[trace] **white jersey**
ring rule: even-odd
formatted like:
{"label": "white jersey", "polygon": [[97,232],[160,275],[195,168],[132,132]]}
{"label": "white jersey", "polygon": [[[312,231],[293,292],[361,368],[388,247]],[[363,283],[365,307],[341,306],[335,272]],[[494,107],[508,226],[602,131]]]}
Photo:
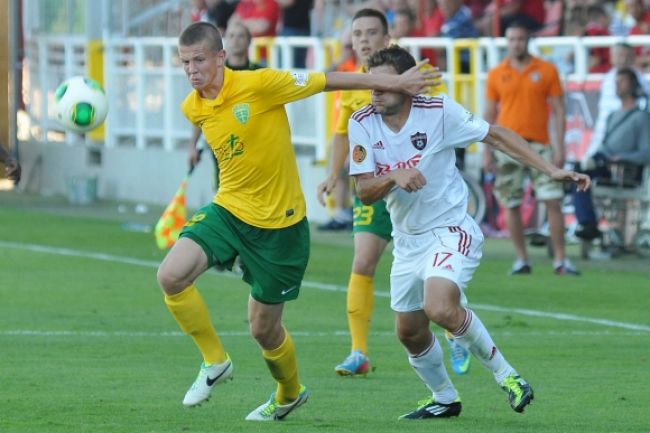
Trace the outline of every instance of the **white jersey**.
{"label": "white jersey", "polygon": [[482,141],[488,133],[489,124],[471,113],[455,101],[445,96],[429,97],[419,95],[413,98],[410,114],[405,124],[399,132],[395,133],[386,126],[371,104],[353,113],[349,121],[350,175],[373,173],[376,177],[383,176],[396,169],[416,167],[428,181],[420,191],[410,193],[398,187],[391,190],[385,198],[394,230],[406,234],[418,234],[440,227],[460,225],[467,213],[467,187],[455,165],[455,147],[465,147],[474,142]]}

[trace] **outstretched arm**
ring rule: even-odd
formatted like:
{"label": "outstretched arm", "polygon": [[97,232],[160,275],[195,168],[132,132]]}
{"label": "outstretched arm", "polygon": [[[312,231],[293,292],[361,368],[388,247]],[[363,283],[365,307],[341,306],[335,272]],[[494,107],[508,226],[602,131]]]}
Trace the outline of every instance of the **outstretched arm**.
{"label": "outstretched arm", "polygon": [[393,92],[408,93],[406,94],[414,95],[425,92],[429,88],[440,84],[441,80],[441,75],[436,68],[421,68],[424,64],[428,63],[428,58],[419,62],[413,67],[403,73],[398,75],[390,74],[374,74],[343,72],[327,72],[325,91],[334,90],[371,89]]}
{"label": "outstretched arm", "polygon": [[572,171],[564,170],[545,160],[536,152],[532,150],[526,141],[520,136],[511,130],[500,126],[491,125],[488,133],[483,142],[491,146],[495,149],[505,153],[524,164],[539,170],[553,179],[557,181],[571,181],[577,184],[578,191],[584,191],[588,189],[591,183],[589,176]]}

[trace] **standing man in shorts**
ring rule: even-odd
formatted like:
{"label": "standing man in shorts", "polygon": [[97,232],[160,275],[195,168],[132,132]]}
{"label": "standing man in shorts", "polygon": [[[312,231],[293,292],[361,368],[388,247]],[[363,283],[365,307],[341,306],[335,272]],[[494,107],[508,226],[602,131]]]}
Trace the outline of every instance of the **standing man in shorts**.
{"label": "standing man in shorts", "polygon": [[[565,111],[562,88],[557,70],[553,64],[533,56],[528,52],[529,30],[522,23],[514,22],[506,28],[508,56],[503,62],[488,73],[485,120],[511,129],[528,141],[531,148],[559,168],[563,167],[565,160],[564,135],[565,129]],[[535,197],[546,205],[554,260],[554,273],[560,275],[579,275],[578,271],[566,257],[564,232],[565,227],[561,204],[564,193],[562,185],[554,181],[542,172],[524,167],[521,163],[499,152],[496,156],[496,171],[495,194],[500,203],[506,210],[506,220],[517,258],[512,267],[510,275],[530,274],[532,270],[525,245],[524,232],[520,209],[524,193],[523,183],[525,174],[529,173],[535,192]],[[494,172],[494,159],[492,150],[487,145],[484,154],[484,168],[486,172]],[[548,128],[549,123],[548,108],[550,103],[555,129],[555,140],[551,143]]]}
{"label": "standing man in shorts", "polygon": [[[364,205],[355,195],[353,207],[354,256],[347,294],[347,313],[349,329],[351,336],[351,352],[340,364],[335,366],[335,372],[342,376],[365,374],[370,370],[370,361],[368,355],[368,341],[373,304],[374,290],[374,277],[377,265],[386,247],[391,240],[392,225],[384,201],[380,200],[369,205]],[[341,106],[336,129],[332,142],[332,155],[328,178],[318,186],[317,195],[321,204],[325,205],[324,195],[333,192],[340,172],[344,168],[348,153],[348,120],[353,112],[370,103],[372,94],[366,90],[342,92]],[[387,20],[383,12],[370,8],[360,10],[353,16],[351,36],[352,47],[360,65],[359,72],[367,72],[365,61],[377,51],[388,46],[390,39]],[[453,368],[456,373],[463,374],[468,371],[470,362],[469,353],[460,346],[455,345],[451,336],[447,336],[453,361]],[[435,93],[445,92],[444,86],[438,86],[434,89]]]}
{"label": "standing man in shorts", "polygon": [[[410,365],[432,393],[431,397],[399,419],[445,418],[459,415],[462,407],[459,395],[449,378],[444,365],[441,346],[430,329],[431,321],[453,333],[457,343],[468,349],[493,375],[498,385],[507,393],[513,411],[520,412],[534,399],[533,389],[504,358],[477,315],[464,305],[464,292],[480,262],[483,238],[480,228],[467,211],[468,190],[455,164],[455,147],[465,147],[474,142],[482,141],[520,161],[541,171],[556,181],[575,181],[580,191],[588,188],[590,181],[588,176],[561,169],[543,159],[517,134],[506,128],[490,125],[447,97],[410,96],[394,92],[372,91],[372,103],[355,112],[349,122],[350,156],[350,174],[355,178],[357,195],[365,203],[372,203],[384,198],[393,226],[394,258],[391,270],[391,306],[396,314],[396,333],[407,352]],[[415,64],[413,57],[405,50],[396,45],[376,52],[367,61],[370,73],[393,74],[397,77]]]}
{"label": "standing man in shorts", "polygon": [[435,83],[436,73],[415,68],[398,81],[393,77],[351,73],[294,73],[263,69],[252,71],[234,71],[225,67],[225,53],[220,33],[210,23],[200,22],[188,26],[179,37],[179,57],[193,90],[182,104],[182,111],[192,124],[200,127],[220,166],[220,187],[212,203],[198,210],[184,228],[180,236],[159,267],[157,276],[167,307],[183,331],[192,337],[203,358],[199,374],[182,401],[185,406],[195,406],[207,400],[216,385],[232,377],[233,364],[211,322],[208,309],[195,284],[197,278],[213,265],[231,268],[236,257],[240,256],[244,279],[251,287],[248,308],[250,331],[262,350],[262,355],[278,387],[270,399],[251,412],[245,419],[256,421],[270,421],[282,419],[307,400],[307,390],[299,381],[296,353],[292,340],[282,322],[284,303],[297,298],[309,255],[309,230],[288,121],[284,105],[326,90],[368,88],[401,91],[414,94]]}

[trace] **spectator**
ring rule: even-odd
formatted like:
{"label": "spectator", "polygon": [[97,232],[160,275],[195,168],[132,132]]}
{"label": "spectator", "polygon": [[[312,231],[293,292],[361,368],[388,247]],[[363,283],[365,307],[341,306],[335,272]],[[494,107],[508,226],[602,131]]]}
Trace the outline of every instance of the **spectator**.
{"label": "spectator", "polygon": [[[628,0],[626,3],[631,16],[634,18],[635,22],[634,26],[630,30],[629,35],[645,35],[650,34],[650,13],[642,0]],[[635,65],[638,69],[645,71],[650,67],[650,47],[644,46],[640,46],[635,49],[636,58]]]}
{"label": "spectator", "polygon": [[[603,141],[606,124],[606,121],[610,113],[621,108],[621,102],[616,93],[616,74],[619,69],[633,67],[635,59],[634,48],[627,44],[623,43],[615,44],[611,49],[611,56],[612,68],[604,76],[601,85],[601,91],[598,103],[598,114],[594,129],[586,155],[588,157],[594,154]],[[647,82],[640,71],[635,70],[638,80],[646,95],[650,95],[650,83]]]}
{"label": "spectator", "polygon": [[424,0],[423,16],[421,18],[421,31],[424,36],[435,36],[439,34],[444,21],[444,17],[440,9],[437,4],[437,0]]}
{"label": "spectator", "polygon": [[234,12],[239,0],[212,0],[209,5],[208,12],[209,21],[215,24],[221,34],[225,34],[228,22]]}
{"label": "spectator", "polygon": [[[311,30],[310,17],[313,6],[313,0],[276,0],[282,9],[281,29],[280,36],[309,36]],[[303,47],[294,49],[294,57],[293,66],[296,68],[306,68],[306,63],[307,49]]]}
{"label": "spectator", "polygon": [[275,0],[241,0],[236,7],[231,19],[240,20],[248,27],[253,37],[270,36],[275,36],[280,14],[279,7]]}
{"label": "spectator", "polygon": [[[444,20],[439,33],[437,36],[455,38],[474,38],[479,36],[478,32],[473,23],[470,9],[463,4],[462,0],[438,0],[439,7]],[[469,50],[463,50],[461,53],[461,73],[469,73],[470,57]]]}
{"label": "spectator", "polygon": [[193,23],[202,21],[203,22],[209,22],[208,11],[208,7],[205,0],[191,0],[191,20]]}
{"label": "spectator", "polygon": [[635,23],[630,30],[630,35],[637,35],[648,34],[650,29],[650,10],[649,12],[643,0],[626,0],[625,4],[629,14],[633,18]]}
{"label": "spectator", "polygon": [[400,9],[394,12],[392,21],[389,32],[392,39],[397,39],[405,37],[416,37],[421,35],[416,28],[416,17],[412,10],[405,8],[404,9]]}
{"label": "spectator", "polygon": [[[545,19],[545,15],[544,0],[503,0],[498,10],[499,24],[500,35],[504,35],[506,30],[512,22],[520,23],[531,33],[537,31],[543,26]],[[493,22],[496,11],[495,2],[492,2],[485,10],[484,16],[478,20],[477,26],[483,35],[492,35]]]}
{"label": "spectator", "polygon": [[[630,176],[620,180],[636,182],[640,181],[643,166],[650,163],[650,113],[639,109],[637,100],[643,93],[643,89],[638,79],[636,71],[630,68],[622,68],[616,72],[616,95],[619,97],[621,108],[608,115],[603,140],[596,153],[589,161],[585,172],[593,178],[612,177],[608,164],[612,162],[631,164],[627,169],[631,172]],[[589,240],[602,236],[598,226],[598,222],[590,191],[578,193],[573,188],[573,197],[576,217],[580,226],[575,231],[576,236]]]}
{"label": "spectator", "polygon": [[[562,88],[557,70],[551,63],[531,55],[528,51],[530,32],[524,23],[513,22],[506,30],[508,56],[503,62],[488,72],[485,120],[510,128],[529,141],[531,147],[546,159],[553,162],[559,169],[565,164],[564,131],[565,111]],[[506,211],[506,221],[517,257],[509,274],[529,274],[531,269],[525,245],[520,209],[524,190],[523,185],[525,168],[517,161],[498,152],[497,159],[496,196]],[[564,194],[563,186],[538,170],[530,169],[529,174],[538,200],[543,201],[546,206],[554,259],[554,272],[559,275],[580,275],[565,255],[564,232],[564,218],[560,204]],[[484,167],[487,172],[494,172],[492,149],[488,147],[484,153]],[[550,103],[556,129],[554,139],[551,143],[548,129],[549,119],[547,107]]]}
{"label": "spectator", "polygon": [[[585,27],[585,36],[610,36],[608,28],[609,24],[609,18],[602,6],[598,5],[592,5],[587,8],[587,23]],[[611,67],[610,62],[609,48],[605,47],[595,47],[590,50],[589,69],[589,73],[603,73],[608,71]]]}

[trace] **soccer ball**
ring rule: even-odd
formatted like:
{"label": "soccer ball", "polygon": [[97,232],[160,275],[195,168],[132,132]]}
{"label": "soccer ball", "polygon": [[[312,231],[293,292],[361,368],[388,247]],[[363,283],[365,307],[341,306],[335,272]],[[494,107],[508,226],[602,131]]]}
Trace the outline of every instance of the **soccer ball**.
{"label": "soccer ball", "polygon": [[55,92],[55,116],[57,121],[66,129],[73,132],[84,133],[96,128],[104,121],[108,110],[108,104],[106,95],[101,85],[94,80],[81,76],[76,76],[66,80],[58,86]]}

